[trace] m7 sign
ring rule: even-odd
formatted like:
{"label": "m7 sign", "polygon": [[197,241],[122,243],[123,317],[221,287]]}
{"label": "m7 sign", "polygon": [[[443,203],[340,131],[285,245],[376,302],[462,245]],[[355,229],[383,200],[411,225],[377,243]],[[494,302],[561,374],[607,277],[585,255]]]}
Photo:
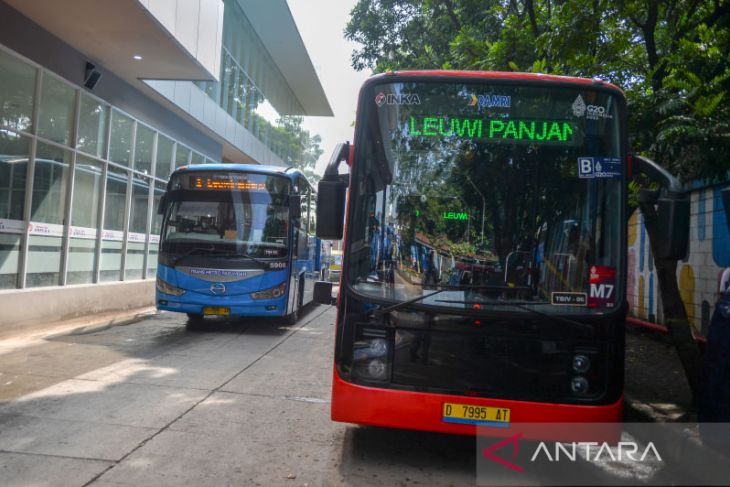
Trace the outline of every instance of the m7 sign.
{"label": "m7 sign", "polygon": [[602,307],[609,308],[614,306],[615,300],[615,282],[616,270],[614,267],[600,266],[592,266],[590,270],[589,283],[588,307],[593,308],[598,308]]}

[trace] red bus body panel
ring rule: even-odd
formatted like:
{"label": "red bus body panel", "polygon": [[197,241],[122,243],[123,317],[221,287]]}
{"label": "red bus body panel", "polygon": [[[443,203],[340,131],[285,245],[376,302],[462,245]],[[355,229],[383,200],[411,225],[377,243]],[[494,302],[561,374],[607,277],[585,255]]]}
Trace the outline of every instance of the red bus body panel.
{"label": "red bus body panel", "polygon": [[[473,425],[443,422],[441,416],[443,402],[451,402],[481,406],[510,408],[511,425],[522,423],[619,423],[623,420],[623,396],[615,403],[604,406],[533,402],[417,392],[360,386],[343,380],[335,369],[333,379],[331,414],[334,421],[374,426],[406,429],[465,435],[476,435],[477,427]],[[480,431],[489,436],[505,436],[510,430],[503,428],[492,428],[482,427]]]}

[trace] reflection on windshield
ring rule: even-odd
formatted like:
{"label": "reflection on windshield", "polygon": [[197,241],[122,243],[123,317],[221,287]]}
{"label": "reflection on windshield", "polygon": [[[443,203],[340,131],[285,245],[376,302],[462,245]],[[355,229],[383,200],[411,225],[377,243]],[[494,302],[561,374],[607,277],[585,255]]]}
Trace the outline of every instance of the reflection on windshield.
{"label": "reflection on windshield", "polygon": [[262,257],[278,257],[286,255],[288,208],[281,206],[204,201],[178,201],[171,205],[164,238],[166,243],[173,246],[177,244],[212,244],[220,246],[225,249]]}
{"label": "reflection on windshield", "polygon": [[[368,140],[361,145],[352,197],[354,205],[350,229],[349,281],[357,292],[387,300],[406,301],[445,287],[445,291],[419,302],[425,305],[478,308],[508,302],[570,312],[610,308],[616,305],[621,236],[622,174],[617,108],[611,94],[560,89],[421,83],[379,85],[366,112]],[[472,103],[471,92],[508,102],[493,105]],[[382,103],[390,93],[418,103]]]}

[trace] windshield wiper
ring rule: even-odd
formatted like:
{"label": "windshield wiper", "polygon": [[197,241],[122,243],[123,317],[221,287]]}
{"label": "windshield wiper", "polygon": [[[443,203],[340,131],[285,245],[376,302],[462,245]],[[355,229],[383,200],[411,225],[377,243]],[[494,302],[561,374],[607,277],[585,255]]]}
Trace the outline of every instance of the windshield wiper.
{"label": "windshield wiper", "polygon": [[426,294],[404,301],[398,303],[384,308],[376,309],[372,310],[373,316],[378,319],[382,319],[382,316],[387,313],[397,310],[427,298],[441,293],[450,289],[448,287],[444,287],[437,290],[431,293]]}
{"label": "windshield wiper", "polygon": [[525,306],[529,304],[551,304],[546,301],[502,301],[496,300],[474,301],[468,301],[444,300],[440,302],[445,302],[463,304],[484,304],[492,306],[512,306],[530,313],[556,321],[563,322],[582,329],[592,329],[591,325],[560,316],[547,313]]}
{"label": "windshield wiper", "polygon": [[207,248],[203,247],[195,247],[185,252],[174,259],[171,266],[173,268],[182,260],[190,255],[197,254],[213,253],[216,257],[231,258],[237,258],[242,257],[263,265],[266,263],[257,258],[247,254],[241,254],[223,250],[212,247]]}

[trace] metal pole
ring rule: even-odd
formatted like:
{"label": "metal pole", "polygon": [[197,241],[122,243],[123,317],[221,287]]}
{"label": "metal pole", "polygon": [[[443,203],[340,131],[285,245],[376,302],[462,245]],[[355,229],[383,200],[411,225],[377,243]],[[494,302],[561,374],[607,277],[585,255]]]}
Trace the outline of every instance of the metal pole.
{"label": "metal pole", "polygon": [[471,184],[482,199],[483,203],[482,208],[482,213],[481,236],[481,240],[483,243],[484,237],[485,216],[486,200],[482,193],[473,182],[469,176],[465,175],[467,180]]}

